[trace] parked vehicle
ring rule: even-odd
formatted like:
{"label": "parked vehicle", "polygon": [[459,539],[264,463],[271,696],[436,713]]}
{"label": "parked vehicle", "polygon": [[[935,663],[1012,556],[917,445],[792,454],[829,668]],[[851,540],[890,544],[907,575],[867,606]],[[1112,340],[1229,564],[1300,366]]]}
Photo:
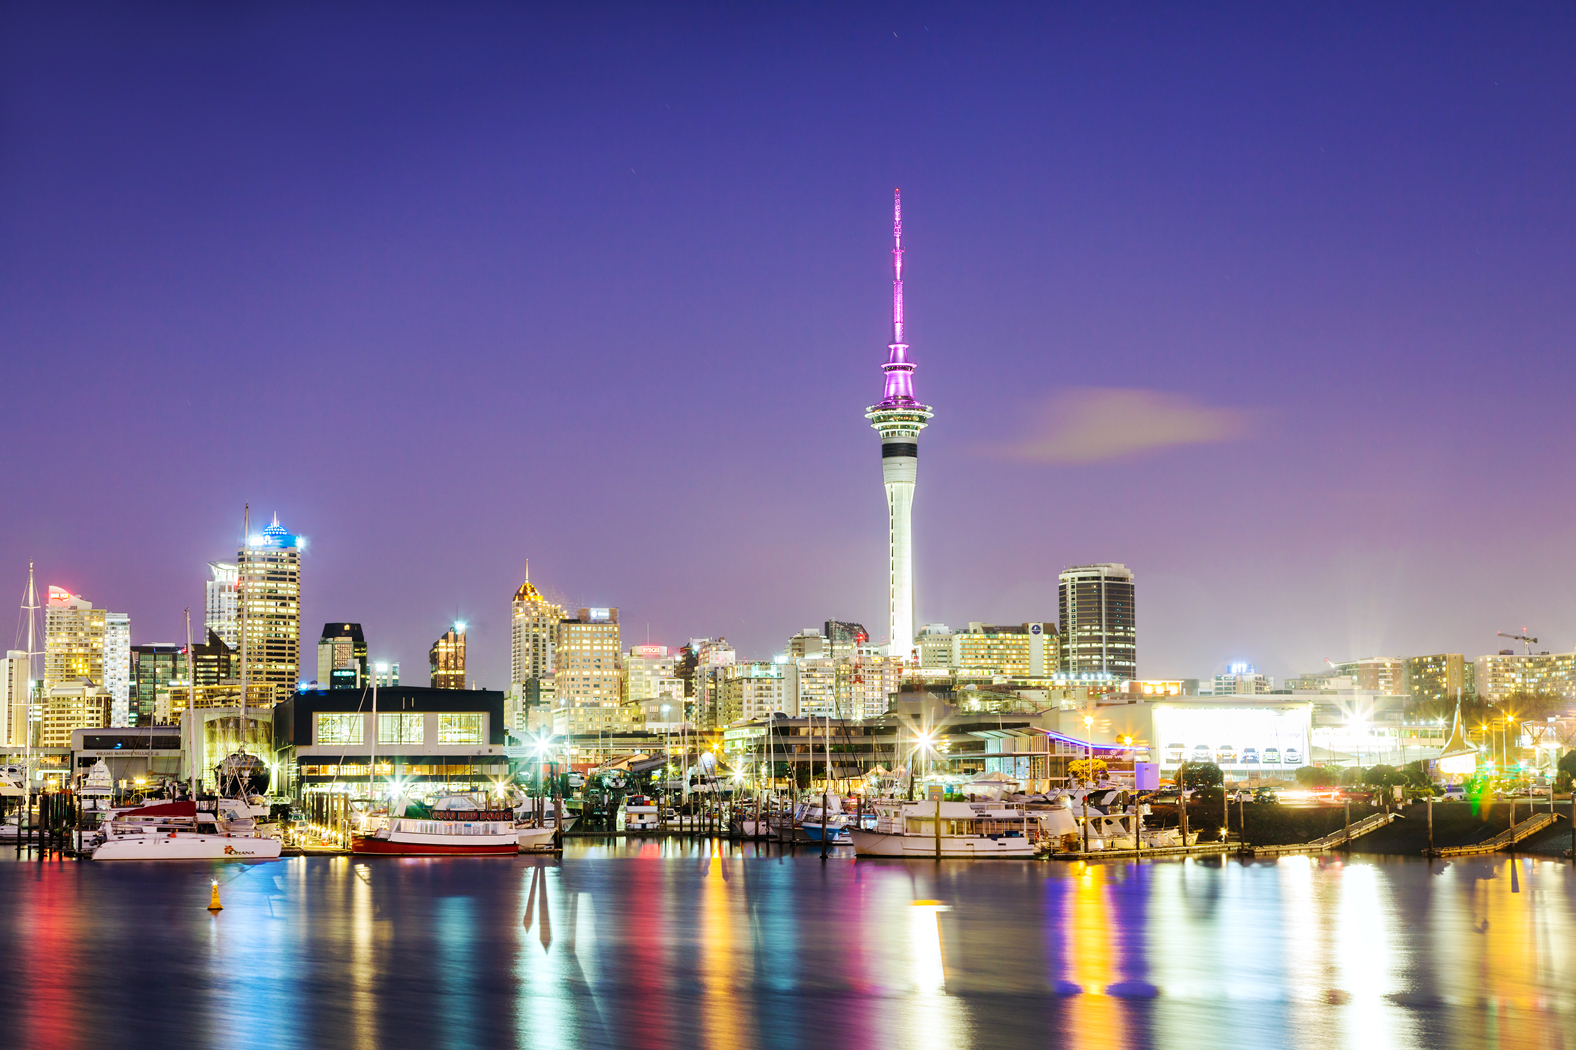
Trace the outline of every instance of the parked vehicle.
{"label": "parked vehicle", "polygon": [[1281,761],[1280,750],[1274,747],[1269,747],[1264,750],[1263,757],[1263,763],[1267,765],[1278,765]]}
{"label": "parked vehicle", "polygon": [[1253,747],[1245,747],[1240,758],[1243,765],[1256,765],[1260,763],[1260,758],[1257,749]]}
{"label": "parked vehicle", "polygon": [[1236,762],[1236,750],[1234,746],[1230,744],[1221,744],[1216,751],[1218,764],[1229,764]]}
{"label": "parked vehicle", "polygon": [[1288,747],[1284,752],[1284,761],[1286,764],[1297,765],[1301,765],[1301,757],[1300,752],[1297,748]]}

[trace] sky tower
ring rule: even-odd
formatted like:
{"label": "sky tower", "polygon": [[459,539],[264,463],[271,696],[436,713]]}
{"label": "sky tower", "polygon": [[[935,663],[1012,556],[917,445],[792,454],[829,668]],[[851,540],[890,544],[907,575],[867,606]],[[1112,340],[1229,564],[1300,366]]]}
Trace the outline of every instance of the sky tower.
{"label": "sky tower", "polygon": [[889,514],[889,655],[910,659],[914,643],[914,598],[911,514],[917,471],[918,435],[933,415],[930,407],[917,401],[913,390],[914,364],[910,361],[904,335],[900,190],[894,191],[893,306],[893,336],[885,366],[884,398],[864,414],[881,436],[882,469]]}

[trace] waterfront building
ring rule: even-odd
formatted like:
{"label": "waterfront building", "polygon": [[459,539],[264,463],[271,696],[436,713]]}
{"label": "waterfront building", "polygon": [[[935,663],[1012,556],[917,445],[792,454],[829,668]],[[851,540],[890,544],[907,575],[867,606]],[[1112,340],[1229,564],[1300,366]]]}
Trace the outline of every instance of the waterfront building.
{"label": "waterfront building", "polygon": [[237,607],[239,648],[248,685],[247,705],[267,706],[295,692],[300,680],[301,540],[280,525],[276,514],[272,523],[256,536],[249,536],[237,556]]}
{"label": "waterfront building", "polygon": [[1060,669],[1072,678],[1123,681],[1137,678],[1135,600],[1133,573],[1119,562],[1072,567],[1059,574],[1058,597],[1061,628]]}
{"label": "waterfront building", "polygon": [[909,357],[909,345],[905,340],[902,231],[900,193],[894,192],[894,219],[892,340],[887,363],[883,367],[885,377],[883,399],[864,413],[881,437],[882,471],[888,511],[888,578],[889,616],[888,652],[903,661],[912,661],[914,645],[915,595],[911,517],[917,477],[918,436],[933,416],[932,408],[916,400],[913,381],[914,364]]}
{"label": "waterfront building", "polygon": [[43,686],[45,693],[57,685],[86,678],[96,685],[104,683],[105,611],[94,608],[91,602],[60,587],[48,586],[45,610],[45,651]]}
{"label": "waterfront building", "polygon": [[1405,661],[1400,658],[1371,657],[1335,665],[1333,673],[1339,676],[1352,677],[1356,688],[1375,691],[1392,695],[1404,694]]}
{"label": "waterfront building", "polygon": [[131,659],[131,636],[129,615],[124,613],[105,612],[104,668],[104,685],[111,698],[111,726],[130,725]]}
{"label": "waterfront building", "polygon": [[40,745],[45,748],[69,748],[74,730],[108,726],[110,714],[110,698],[106,689],[89,677],[83,677],[56,683],[45,691],[40,706]]}
{"label": "waterfront building", "polygon": [[332,622],[324,625],[317,647],[317,685],[326,688],[359,688],[370,681],[367,644],[360,623]]}
{"label": "waterfront building", "polygon": [[27,652],[20,650],[8,650],[0,664],[0,747],[12,751],[24,749],[29,745],[29,709],[30,663]]}
{"label": "waterfront building", "polygon": [[1464,692],[1475,692],[1475,665],[1459,653],[1444,653],[1409,658],[1404,661],[1403,668],[1402,691],[1416,701],[1442,702],[1455,699]]}
{"label": "waterfront building", "polygon": [[275,790],[300,796],[315,791],[344,790],[345,781],[367,780],[375,731],[377,778],[391,778],[435,792],[489,790],[508,773],[502,691],[481,689],[444,689],[398,686],[379,691],[377,718],[354,691],[305,688],[280,703],[273,711],[273,742],[286,783]]}
{"label": "waterfront building", "polygon": [[225,562],[208,562],[213,577],[205,583],[204,629],[214,631],[231,649],[238,649],[240,644],[239,627],[238,564]]}
{"label": "waterfront building", "polygon": [[429,662],[431,674],[431,687],[445,689],[466,689],[466,623],[457,622],[436,641],[429,650]]}
{"label": "waterfront building", "polygon": [[1243,662],[1229,664],[1226,673],[1214,675],[1211,693],[1216,696],[1235,695],[1256,695],[1270,693],[1274,688],[1273,678],[1257,672],[1253,665]]}
{"label": "waterfront building", "polygon": [[619,662],[621,648],[618,608],[579,608],[576,618],[559,621],[554,656],[556,694],[553,699],[553,734],[558,735],[593,733],[628,721],[620,712],[623,687]]}

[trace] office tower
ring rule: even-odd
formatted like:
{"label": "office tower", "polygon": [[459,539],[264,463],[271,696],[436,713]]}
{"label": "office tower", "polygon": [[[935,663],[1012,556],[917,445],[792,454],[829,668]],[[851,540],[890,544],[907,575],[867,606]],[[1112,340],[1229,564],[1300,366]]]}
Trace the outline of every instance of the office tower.
{"label": "office tower", "polygon": [[889,586],[889,653],[905,661],[911,659],[914,642],[915,603],[911,516],[917,473],[917,438],[933,415],[930,407],[915,400],[912,375],[916,366],[909,360],[904,328],[900,193],[894,193],[893,301],[893,340],[889,347],[889,361],[882,367],[885,375],[884,398],[864,413],[881,437],[883,479],[889,514],[888,582]]}
{"label": "office tower", "polygon": [[610,729],[621,721],[619,710],[622,688],[619,658],[621,647],[617,608],[581,608],[575,618],[559,622],[554,649],[555,683],[553,730],[556,735],[594,733]]}
{"label": "office tower", "polygon": [[239,648],[238,568],[236,564],[221,562],[208,562],[213,578],[205,582],[205,607],[204,624],[205,630],[212,630],[232,649]]}
{"label": "office tower", "polygon": [[725,693],[726,669],[737,662],[737,654],[733,646],[723,637],[703,640],[696,650],[696,666],[692,677],[693,699],[691,710],[695,724],[702,729],[719,728],[726,724]]}
{"label": "office tower", "polygon": [[205,640],[192,645],[192,674],[195,694],[194,707],[205,708],[239,705],[239,654],[219,637],[217,632],[211,629],[206,632]]}
{"label": "office tower", "polygon": [[92,603],[59,587],[50,585],[45,608],[45,654],[43,686],[46,693],[56,685],[87,678],[95,685],[103,685],[104,678],[105,610],[94,609]]}
{"label": "office tower", "polygon": [[0,662],[0,747],[11,749],[22,749],[28,746],[28,704],[29,668],[28,654],[21,650],[9,650]]}
{"label": "office tower", "polygon": [[335,622],[324,625],[317,648],[317,686],[324,689],[359,688],[370,681],[367,648],[361,624]]}
{"label": "office tower", "polygon": [[130,627],[129,614],[108,612],[105,615],[104,675],[103,685],[111,698],[111,726],[131,725],[129,703],[131,679]]}
{"label": "office tower", "polygon": [[562,608],[546,599],[529,580],[527,567],[527,578],[516,591],[512,602],[511,619],[511,683],[518,684],[552,677],[554,673],[554,651],[559,624],[564,618]]}
{"label": "office tower", "polygon": [[1217,696],[1234,695],[1258,695],[1270,693],[1274,687],[1273,678],[1258,673],[1253,665],[1243,662],[1230,663],[1226,673],[1214,675],[1212,693]]}
{"label": "office tower", "polygon": [[130,725],[141,726],[171,724],[178,712],[187,708],[187,663],[183,646],[173,643],[144,643],[130,647],[131,691],[129,710]]}
{"label": "office tower", "polygon": [[1061,669],[1072,677],[1093,680],[1125,681],[1136,678],[1136,636],[1133,573],[1121,564],[1105,563],[1071,568],[1060,573],[1058,593],[1061,628]]}
{"label": "office tower", "polygon": [[431,672],[431,687],[445,689],[466,689],[466,625],[462,622],[457,622],[433,644],[429,652],[429,661]]}
{"label": "office tower", "polygon": [[921,628],[916,643],[920,656],[920,668],[938,672],[952,670],[952,630],[947,624],[931,623]]}
{"label": "office tower", "polygon": [[248,537],[246,545],[238,551],[237,568],[239,646],[247,682],[247,704],[268,706],[293,694],[299,683],[300,604],[301,594],[301,542],[281,526],[276,516],[260,535]]}
{"label": "office tower", "polygon": [[109,723],[110,701],[108,692],[100,684],[85,676],[57,683],[46,690],[41,702],[41,714],[40,745],[47,748],[67,748],[71,746],[71,734],[78,729],[106,727]]}
{"label": "office tower", "polygon": [[379,688],[396,687],[400,685],[400,665],[396,663],[373,665],[371,672],[372,677]]}

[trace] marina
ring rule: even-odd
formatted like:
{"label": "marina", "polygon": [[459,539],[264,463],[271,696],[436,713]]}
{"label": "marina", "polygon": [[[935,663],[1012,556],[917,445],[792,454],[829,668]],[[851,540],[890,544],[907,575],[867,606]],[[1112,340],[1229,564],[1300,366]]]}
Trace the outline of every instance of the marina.
{"label": "marina", "polygon": [[[247,865],[107,865],[0,861],[0,891],[12,905],[0,918],[0,976],[15,993],[0,1001],[8,1044],[19,1048],[184,1045],[442,1047],[982,1047],[1055,1044],[1073,1047],[1218,1046],[1223,1031],[1238,1045],[1346,1047],[1559,1045],[1505,1037],[1515,1031],[1568,1031],[1576,1017],[1576,959],[1564,948],[1576,934],[1576,880],[1567,861],[1493,857],[1456,861],[1296,856],[1261,862],[1218,857],[1133,863],[942,862],[855,858],[845,846],[831,860],[762,843],[572,837],[562,858],[477,859],[301,857]],[[206,911],[215,879],[224,910]]]}

